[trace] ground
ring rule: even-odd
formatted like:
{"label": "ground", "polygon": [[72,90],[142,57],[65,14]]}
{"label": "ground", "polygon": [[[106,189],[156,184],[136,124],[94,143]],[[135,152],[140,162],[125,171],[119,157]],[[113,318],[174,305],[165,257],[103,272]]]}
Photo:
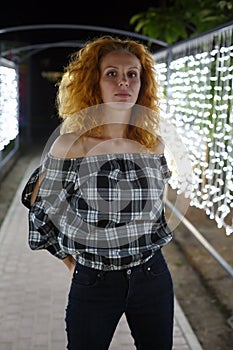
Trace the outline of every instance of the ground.
{"label": "ground", "polygon": [[[164,252],[173,277],[175,294],[187,318],[204,350],[232,350],[233,338],[233,329],[230,323],[230,317],[233,316],[233,279],[200,244],[181,222],[174,231],[174,237],[171,243],[164,247]],[[208,218],[202,210],[193,207],[189,207],[185,215],[188,220],[199,230],[218,253],[222,255],[226,262],[233,267],[233,259],[232,248],[233,236],[227,237],[224,231],[216,228],[216,223]],[[34,149],[24,149],[19,155],[17,160],[5,177],[1,180],[0,189],[0,226],[2,222],[18,186],[22,180],[25,172],[32,158],[38,151]],[[174,190],[169,190],[168,195],[169,200],[174,201]],[[168,218],[171,214],[170,211],[167,209],[166,214]]]}

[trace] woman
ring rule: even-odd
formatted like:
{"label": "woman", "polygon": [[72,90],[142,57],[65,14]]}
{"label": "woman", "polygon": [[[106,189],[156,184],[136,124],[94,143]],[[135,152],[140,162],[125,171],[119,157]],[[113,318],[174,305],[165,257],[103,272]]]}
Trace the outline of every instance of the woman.
{"label": "woman", "polygon": [[159,136],[159,108],[158,89],[153,57],[145,46],[136,41],[104,36],[90,41],[80,50],[72,56],[59,84],[57,99],[57,107],[62,121],[60,134],[47,153],[41,165],[30,178],[23,192],[22,201],[29,209],[29,244],[32,249],[46,249],[66,264],[72,277],[66,312],[67,350],[107,350],[121,316],[125,313],[137,350],[172,350],[173,328],[173,288],[172,279],[162,253],[162,247],[172,239],[172,234],[167,225],[164,213],[163,197],[164,187],[170,176],[165,157],[163,141]]}

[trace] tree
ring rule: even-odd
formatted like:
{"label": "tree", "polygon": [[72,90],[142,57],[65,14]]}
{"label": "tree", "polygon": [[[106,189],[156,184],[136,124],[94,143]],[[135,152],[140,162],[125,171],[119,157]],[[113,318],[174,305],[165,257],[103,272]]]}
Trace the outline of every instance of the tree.
{"label": "tree", "polygon": [[140,32],[144,35],[164,41],[170,44],[199,34],[233,20],[233,0],[171,0],[166,1],[161,1],[161,5],[156,7],[150,7],[147,11],[136,14],[130,18],[130,25],[135,25],[134,32]]}

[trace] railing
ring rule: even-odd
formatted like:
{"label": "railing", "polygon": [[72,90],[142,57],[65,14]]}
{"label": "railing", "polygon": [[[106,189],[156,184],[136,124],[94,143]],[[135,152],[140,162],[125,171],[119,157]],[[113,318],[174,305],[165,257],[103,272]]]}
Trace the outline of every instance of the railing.
{"label": "railing", "polygon": [[189,231],[207,251],[218,263],[225,271],[232,279],[233,277],[233,269],[227,262],[214,248],[204,237],[197,229],[197,228],[193,226],[191,222],[187,220],[179,210],[167,199],[166,199],[165,203],[168,208],[173,212],[178,219],[182,221],[182,223]]}

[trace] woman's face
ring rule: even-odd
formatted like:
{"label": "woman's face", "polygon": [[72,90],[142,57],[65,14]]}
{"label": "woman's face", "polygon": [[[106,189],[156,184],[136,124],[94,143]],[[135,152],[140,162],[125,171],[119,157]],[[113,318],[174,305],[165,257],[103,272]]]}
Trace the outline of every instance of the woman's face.
{"label": "woman's face", "polygon": [[141,70],[141,65],[139,59],[134,55],[126,51],[113,51],[105,56],[102,60],[100,67],[100,87],[103,103],[116,102],[135,104],[138,98],[139,93],[141,84],[140,74]]}

